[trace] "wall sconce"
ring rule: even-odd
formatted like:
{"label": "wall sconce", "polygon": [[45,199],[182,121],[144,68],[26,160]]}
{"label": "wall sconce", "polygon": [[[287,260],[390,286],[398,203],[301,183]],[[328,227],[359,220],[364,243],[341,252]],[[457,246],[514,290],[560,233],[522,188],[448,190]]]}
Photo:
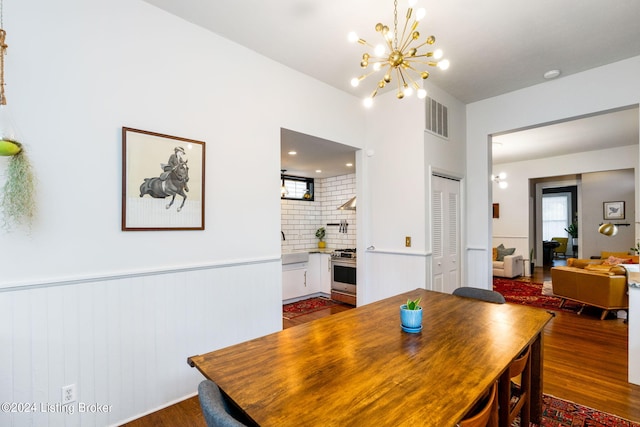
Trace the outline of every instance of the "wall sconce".
{"label": "wall sconce", "polygon": [[506,181],[506,176],[507,176],[505,172],[501,172],[500,174],[496,175],[491,175],[491,180],[496,183],[498,184],[499,188],[504,189],[508,187],[508,183]]}

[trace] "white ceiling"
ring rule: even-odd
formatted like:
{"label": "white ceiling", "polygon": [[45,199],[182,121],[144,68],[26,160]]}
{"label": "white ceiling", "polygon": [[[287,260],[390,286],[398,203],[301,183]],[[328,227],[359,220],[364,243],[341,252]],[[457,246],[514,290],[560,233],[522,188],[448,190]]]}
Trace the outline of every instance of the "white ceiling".
{"label": "white ceiling", "polygon": [[[437,39],[435,47],[443,49],[452,66],[446,71],[432,69],[429,80],[466,104],[544,82],[543,73],[552,69],[560,69],[562,77],[613,62],[640,55],[640,1],[636,0],[547,0],[525,1],[503,0],[461,0],[433,1],[419,0],[417,7],[426,7],[427,15],[418,28],[422,35],[433,34]],[[348,43],[345,36],[352,30],[375,45],[380,37],[374,30],[376,22],[393,25],[393,2],[389,0],[151,0],[145,1],[285,65],[358,97],[365,97],[375,85],[373,78],[365,80],[357,90],[350,86],[350,79],[363,73],[358,64],[364,49],[361,45]],[[597,148],[583,139],[564,138],[562,142],[569,152],[575,151],[576,145]],[[400,28],[404,21],[406,1],[400,0],[398,14]],[[589,121],[571,123],[570,135],[579,132],[575,126]],[[532,144],[518,143],[519,156],[525,155],[522,148]],[[558,125],[551,129],[566,133],[568,128]],[[501,156],[507,156],[509,144],[505,141]],[[609,138],[599,140],[609,144],[622,144]],[[544,140],[553,140],[558,136],[545,136]],[[622,134],[627,135],[634,130],[624,130]],[[557,148],[559,144],[549,143],[550,147]],[[608,134],[619,129],[617,124]],[[635,128],[637,145],[637,113]],[[607,84],[604,75],[601,84]]]}

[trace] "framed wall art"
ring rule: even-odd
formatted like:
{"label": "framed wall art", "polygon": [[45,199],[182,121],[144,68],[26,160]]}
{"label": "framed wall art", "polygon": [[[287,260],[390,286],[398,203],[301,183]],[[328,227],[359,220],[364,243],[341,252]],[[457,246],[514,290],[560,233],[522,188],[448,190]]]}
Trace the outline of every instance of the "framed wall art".
{"label": "framed wall art", "polygon": [[121,230],[126,231],[195,230],[204,230],[205,190],[205,142],[124,127],[122,127],[122,219]]}
{"label": "framed wall art", "polygon": [[603,215],[605,220],[618,220],[625,219],[625,201],[615,201],[613,202],[603,202]]}
{"label": "framed wall art", "polygon": [[493,203],[492,207],[493,209],[493,218],[499,218],[499,213],[500,209],[499,207],[499,203]]}

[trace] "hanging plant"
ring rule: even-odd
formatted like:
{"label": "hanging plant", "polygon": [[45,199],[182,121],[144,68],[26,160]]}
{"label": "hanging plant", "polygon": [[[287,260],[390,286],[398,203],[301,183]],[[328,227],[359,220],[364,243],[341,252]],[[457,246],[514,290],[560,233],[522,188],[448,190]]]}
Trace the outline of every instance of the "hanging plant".
{"label": "hanging plant", "polygon": [[30,225],[35,215],[36,208],[35,197],[35,179],[30,162],[24,151],[22,150],[9,158],[8,165],[6,172],[6,181],[3,187],[2,196],[0,200],[0,206],[3,216],[3,228],[8,229],[21,224]]}
{"label": "hanging plant", "polygon": [[[5,42],[6,32],[0,28],[0,156],[10,156],[6,171],[6,181],[3,187],[0,202],[0,209],[2,213],[2,225],[6,230],[21,224],[30,225],[35,215],[35,180],[30,162],[17,135],[16,129],[12,122],[6,105],[4,73],[4,57],[6,53],[7,46]],[[0,27],[2,26],[2,4],[0,0]]]}

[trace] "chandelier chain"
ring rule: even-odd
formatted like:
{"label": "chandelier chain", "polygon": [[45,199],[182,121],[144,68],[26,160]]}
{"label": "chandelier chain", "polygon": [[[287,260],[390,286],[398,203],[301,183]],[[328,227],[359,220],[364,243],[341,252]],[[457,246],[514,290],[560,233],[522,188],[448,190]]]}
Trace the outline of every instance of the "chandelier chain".
{"label": "chandelier chain", "polygon": [[397,0],[394,0],[394,48],[396,51],[398,47],[398,41],[397,34],[398,36],[397,25],[398,20],[397,17]]}

